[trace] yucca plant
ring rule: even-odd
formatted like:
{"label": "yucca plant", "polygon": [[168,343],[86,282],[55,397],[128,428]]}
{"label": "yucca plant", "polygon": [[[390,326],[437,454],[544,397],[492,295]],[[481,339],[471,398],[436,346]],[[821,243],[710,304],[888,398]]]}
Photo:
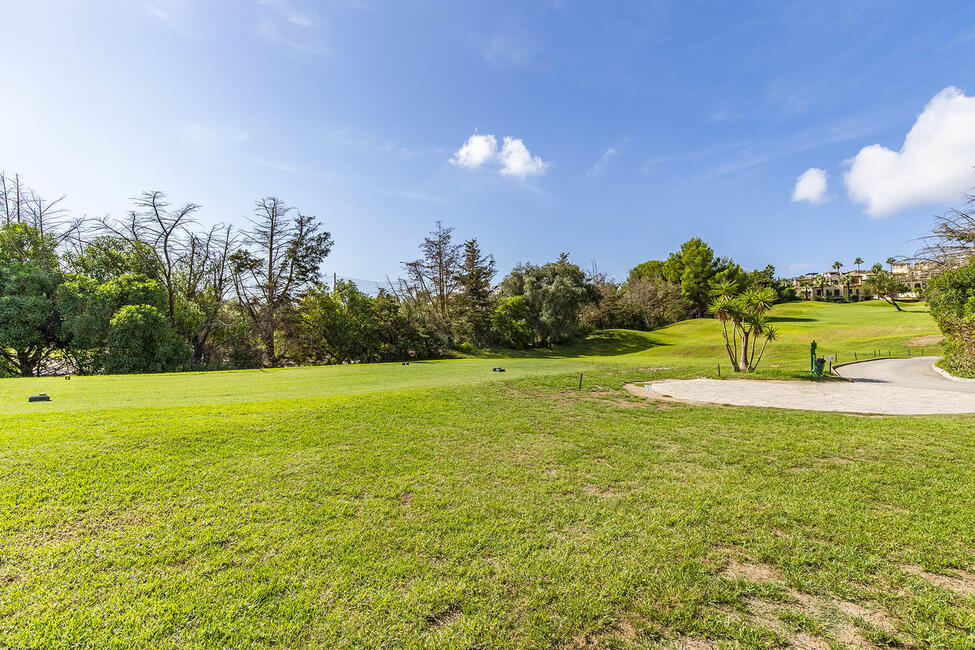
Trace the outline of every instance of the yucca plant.
{"label": "yucca plant", "polygon": [[[775,302],[775,291],[768,287],[751,287],[742,291],[732,282],[723,282],[714,289],[714,298],[709,307],[709,312],[721,323],[724,340],[731,364],[735,372],[749,372],[755,369],[760,361],[769,342],[777,339],[777,332],[769,323],[766,315]],[[763,338],[760,349],[757,343]]]}

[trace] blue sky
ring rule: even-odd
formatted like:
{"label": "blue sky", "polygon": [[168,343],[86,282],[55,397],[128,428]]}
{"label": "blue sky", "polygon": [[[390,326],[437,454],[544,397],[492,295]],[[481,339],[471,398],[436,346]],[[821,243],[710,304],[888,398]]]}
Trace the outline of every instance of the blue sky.
{"label": "blue sky", "polygon": [[417,244],[438,218],[455,227],[459,238],[477,237],[505,272],[518,261],[545,262],[564,250],[586,268],[592,262],[620,279],[638,262],[664,256],[689,237],[700,236],[750,269],[773,263],[781,276],[815,270],[860,256],[869,263],[912,251],[934,215],[960,203],[960,192],[975,185],[975,4],[968,2],[537,2],[210,1],[168,0],[78,3],[37,1],[5,3],[5,36],[0,45],[5,87],[0,108],[0,169],[19,172],[43,195],[67,194],[66,204],[76,215],[124,214],[130,197],[145,189],[163,189],[173,201],[202,203],[201,221],[242,223],[256,199],[271,193],[320,218],[337,242],[324,270],[348,277],[381,280],[417,254]]}

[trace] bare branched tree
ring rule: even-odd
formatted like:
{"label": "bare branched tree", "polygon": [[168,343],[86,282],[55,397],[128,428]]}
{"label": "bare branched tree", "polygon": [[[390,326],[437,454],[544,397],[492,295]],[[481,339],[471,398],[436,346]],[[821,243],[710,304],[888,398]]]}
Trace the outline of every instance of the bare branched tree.
{"label": "bare branched tree", "polygon": [[15,174],[12,179],[0,170],[0,216],[5,226],[17,223],[28,225],[38,230],[42,237],[49,237],[59,246],[79,233],[83,220],[71,218],[62,204],[66,197],[63,195],[51,201],[44,199],[40,194],[24,185],[19,174]]}
{"label": "bare branched tree", "polygon": [[4,172],[0,171],[0,208],[3,212],[4,225],[9,225],[15,223],[22,223],[22,216],[25,211],[26,195],[27,193],[20,178],[19,174],[15,174],[12,179],[8,176]]}
{"label": "bare branched tree", "polygon": [[947,269],[956,268],[965,264],[975,255],[975,194],[965,194],[962,207],[958,209],[951,209],[936,219],[931,234],[921,238],[922,246],[915,256],[917,261],[929,264],[935,269]]}
{"label": "bare branched tree", "polygon": [[194,362],[201,363],[206,361],[209,340],[220,323],[220,312],[231,284],[230,269],[230,257],[235,249],[237,239],[232,227],[220,224],[202,232],[195,232],[185,229],[180,243],[175,278],[179,298],[197,310],[197,323],[179,323],[179,328],[188,339],[192,347]]}
{"label": "bare branched tree", "polygon": [[180,207],[171,209],[164,193],[160,191],[149,191],[134,199],[137,209],[131,211],[124,221],[117,221],[105,216],[99,222],[105,232],[121,238],[130,244],[136,253],[157,267],[168,296],[168,315],[171,325],[176,326],[177,270],[183,255],[184,238],[199,206],[188,202]]}

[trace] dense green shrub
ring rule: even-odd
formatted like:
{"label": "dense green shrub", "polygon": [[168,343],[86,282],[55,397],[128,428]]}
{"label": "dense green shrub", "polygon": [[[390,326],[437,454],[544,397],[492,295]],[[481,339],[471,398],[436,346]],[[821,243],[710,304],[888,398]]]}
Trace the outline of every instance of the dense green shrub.
{"label": "dense green shrub", "polygon": [[313,287],[302,296],[292,317],[292,325],[288,332],[286,349],[288,354],[299,361],[319,363],[391,361],[429,358],[442,355],[448,349],[448,340],[426,324],[422,315],[406,304],[400,304],[395,297],[384,292],[374,298],[358,290],[354,283],[339,281],[333,291],[321,286]]}
{"label": "dense green shrub", "polygon": [[167,319],[158,308],[148,305],[124,305],[111,319],[105,361],[105,371],[112,373],[136,373],[169,372],[180,370],[189,363],[191,351],[187,345],[171,328]]}
{"label": "dense green shrub", "polygon": [[927,298],[931,313],[945,337],[943,346],[944,356],[939,364],[948,371],[961,376],[975,377],[975,259],[966,265],[956,269],[946,271],[930,279],[927,290]]}
{"label": "dense green shrub", "polygon": [[492,315],[491,324],[497,343],[504,347],[519,349],[530,347],[534,337],[531,327],[527,320],[529,316],[529,307],[523,295],[501,298]]}
{"label": "dense green shrub", "polygon": [[64,351],[73,361],[77,372],[84,374],[98,372],[104,369],[112,320],[122,307],[129,305],[148,305],[164,313],[167,303],[167,296],[164,288],[160,282],[140,274],[125,273],[99,284],[95,279],[82,275],[71,276],[57,288],[57,305],[63,321],[62,327],[65,341]]}

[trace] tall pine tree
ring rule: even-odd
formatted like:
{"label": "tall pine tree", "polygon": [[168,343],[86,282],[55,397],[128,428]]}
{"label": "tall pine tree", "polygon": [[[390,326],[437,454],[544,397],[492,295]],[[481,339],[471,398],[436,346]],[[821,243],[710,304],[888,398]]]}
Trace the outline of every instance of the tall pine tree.
{"label": "tall pine tree", "polygon": [[495,261],[492,255],[483,254],[476,239],[465,241],[456,279],[459,286],[456,323],[459,337],[480,347],[488,343],[490,328],[490,320],[494,305],[491,282],[495,274]]}

